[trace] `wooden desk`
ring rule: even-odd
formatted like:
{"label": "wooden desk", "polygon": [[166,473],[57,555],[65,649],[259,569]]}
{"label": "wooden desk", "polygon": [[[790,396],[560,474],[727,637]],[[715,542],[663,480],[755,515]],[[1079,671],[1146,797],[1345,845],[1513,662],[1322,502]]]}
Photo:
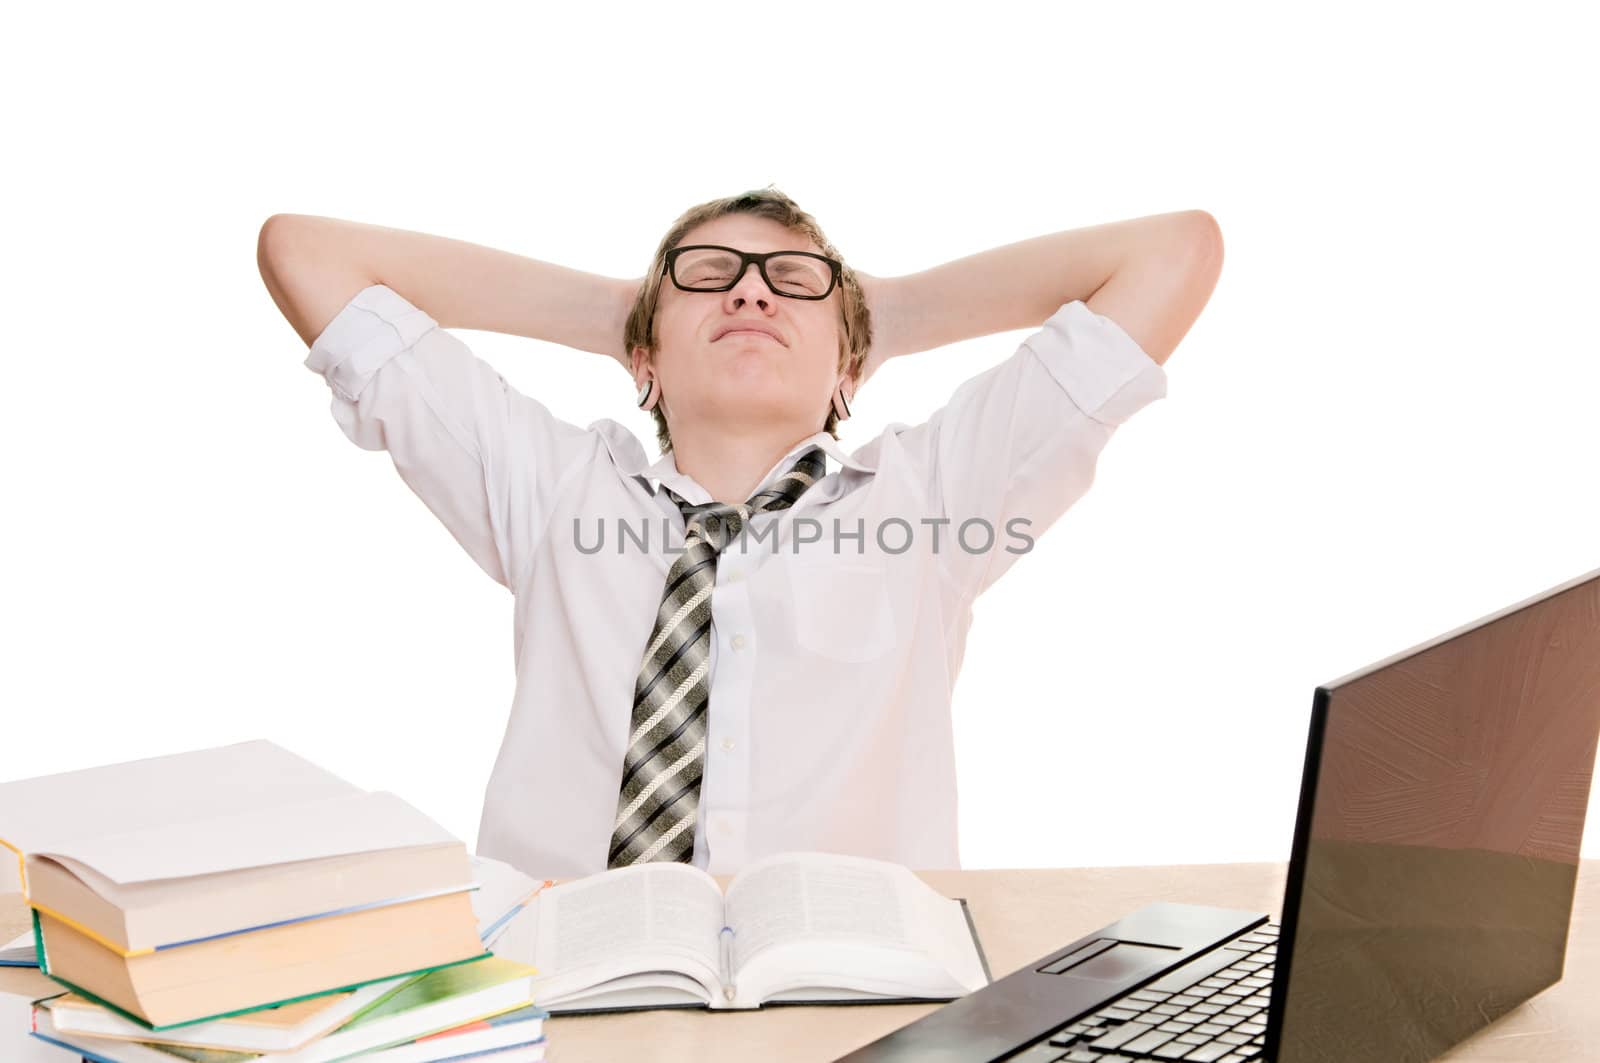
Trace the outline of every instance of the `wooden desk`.
{"label": "wooden desk", "polygon": [[[1065,943],[1094,930],[1147,903],[1165,900],[1256,910],[1278,916],[1286,867],[1280,863],[1086,869],[933,871],[918,874],[946,896],[966,896],[996,979]],[[936,1005],[872,1005],[843,1007],[788,1006],[756,1012],[657,1011],[598,1016],[559,1016],[548,1022],[549,1058],[554,1063],[647,1059],[657,1063],[713,1063],[759,1059],[774,1063],[833,1059],[931,1011]],[[1564,980],[1446,1054],[1441,1060],[1522,1063],[1536,1059],[1575,1061],[1600,1059],[1600,1010],[1586,1004],[1600,991],[1600,860],[1585,860],[1580,873]],[[34,972],[0,969],[0,991],[44,996],[54,985]],[[0,895],[0,941],[24,930],[20,897]],[[0,1031],[0,1058],[11,1058],[4,1048],[23,1032]]]}

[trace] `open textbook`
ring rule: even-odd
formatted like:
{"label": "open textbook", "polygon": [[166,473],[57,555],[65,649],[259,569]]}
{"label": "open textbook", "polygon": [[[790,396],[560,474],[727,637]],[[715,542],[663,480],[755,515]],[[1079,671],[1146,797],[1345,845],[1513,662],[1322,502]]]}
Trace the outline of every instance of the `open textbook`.
{"label": "open textbook", "polygon": [[554,1014],[683,1007],[751,1009],[774,1003],[876,1003],[949,1001],[988,984],[992,979],[964,900],[944,898],[903,866],[867,858],[824,853],[783,853],[754,862],[732,878],[725,895],[711,874],[683,863],[655,862],[614,869],[546,888],[509,924],[494,952],[538,968],[533,1001]]}

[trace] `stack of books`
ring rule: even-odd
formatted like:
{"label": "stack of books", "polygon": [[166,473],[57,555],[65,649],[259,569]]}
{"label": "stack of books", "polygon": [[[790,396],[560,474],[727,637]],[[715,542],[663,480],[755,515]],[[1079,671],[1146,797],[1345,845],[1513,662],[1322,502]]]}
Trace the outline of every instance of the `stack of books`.
{"label": "stack of books", "polygon": [[543,1059],[543,1010],[533,1006],[534,967],[493,955],[491,943],[536,885],[503,864],[470,858],[463,843],[393,794],[365,792],[270,742],[248,743],[0,784],[0,846],[14,851],[31,915],[36,963],[65,991],[34,1002],[32,1034],[88,1059],[106,1061],[319,1063],[356,1057],[366,1063],[429,1063],[468,1056],[486,1063]]}

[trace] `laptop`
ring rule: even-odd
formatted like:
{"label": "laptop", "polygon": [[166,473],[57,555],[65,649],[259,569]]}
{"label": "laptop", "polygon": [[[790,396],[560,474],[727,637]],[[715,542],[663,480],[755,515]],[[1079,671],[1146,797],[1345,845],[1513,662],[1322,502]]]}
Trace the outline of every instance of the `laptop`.
{"label": "laptop", "polygon": [[1279,924],[1262,913],[1170,903],[1147,906],[847,1055],[839,1063],[988,1063],[1122,1063],[1132,1060],[1419,1063],[1433,1058],[1561,978],[1600,724],[1600,569],[1315,689],[1295,831]]}

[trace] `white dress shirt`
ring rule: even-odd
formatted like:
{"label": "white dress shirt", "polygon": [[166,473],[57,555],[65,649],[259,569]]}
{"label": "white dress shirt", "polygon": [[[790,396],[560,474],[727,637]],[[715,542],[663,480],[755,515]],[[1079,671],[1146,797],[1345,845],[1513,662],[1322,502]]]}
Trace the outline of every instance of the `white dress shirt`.
{"label": "white dress shirt", "polygon": [[[713,592],[708,730],[692,863],[714,874],[731,873],[769,853],[803,849],[859,854],[919,869],[959,867],[951,701],[976,597],[1002,574],[1091,486],[1098,456],[1117,426],[1166,391],[1166,374],[1119,325],[1076,300],[1061,307],[1007,359],[967,380],[921,425],[895,423],[851,454],[823,430],[795,443],[756,489],[765,489],[808,447],[821,446],[831,468],[788,509],[756,515],[720,555]],[[486,793],[477,850],[539,877],[577,877],[606,869],[636,681],[670,566],[683,546],[684,520],[663,485],[693,504],[713,501],[706,489],[678,470],[670,452],[652,464],[634,433],[608,418],[580,429],[512,387],[458,337],[386,285],[359,291],[313,342],[305,364],[329,383],[334,420],[357,446],[388,451],[400,475],[487,574],[515,594],[516,687],[509,721]],[[1018,661],[1045,677],[1049,663]]]}

